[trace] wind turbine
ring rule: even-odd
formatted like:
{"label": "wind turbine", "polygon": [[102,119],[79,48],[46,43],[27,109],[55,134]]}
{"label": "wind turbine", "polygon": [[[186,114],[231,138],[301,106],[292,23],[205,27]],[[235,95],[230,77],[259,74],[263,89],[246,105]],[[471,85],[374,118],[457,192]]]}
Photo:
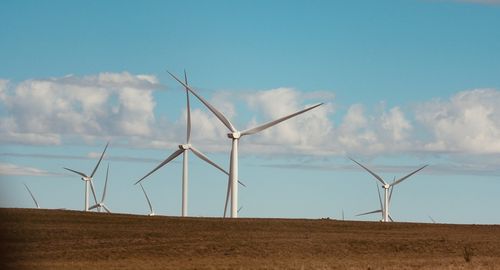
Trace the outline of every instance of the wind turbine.
{"label": "wind turbine", "polygon": [[35,197],[27,185],[27,184],[24,183],[25,188],[26,188],[30,195],[36,206],[36,208],[40,209],[40,207],[36,199],[35,198]]}
{"label": "wind turbine", "polygon": [[238,188],[237,184],[238,174],[238,146],[240,138],[247,135],[251,135],[262,131],[284,121],[322,105],[324,103],[320,103],[294,113],[275,120],[243,131],[238,131],[230,121],[220,112],[207,101],[199,95],[190,87],[185,83],[180,80],[174,75],[168,71],[167,71],[173,78],[181,84],[201,101],[229,130],[231,132],[227,134],[228,138],[232,140],[232,145],[230,157],[230,169],[229,173],[231,200],[231,218],[237,218],[238,214],[237,212],[238,208]]}
{"label": "wind turbine", "polygon": [[149,216],[154,216],[155,214],[150,200],[141,182],[140,185],[145,196],[149,206],[150,212],[148,215]]}
{"label": "wind turbine", "polygon": [[111,212],[104,203],[105,198],[106,194],[108,178],[109,170],[109,164],[108,164],[106,172],[106,177],[103,194],[100,202],[90,207],[89,210],[96,209],[99,211],[97,212],[101,212],[101,209],[104,209],[106,212],[111,213]]}
{"label": "wind turbine", "polygon": [[[184,72],[185,78],[185,82],[182,84],[186,86],[187,116],[187,124],[186,139],[186,143],[178,146],[179,149],[175,151],[162,162],[155,168],[135,183],[134,185],[140,182],[146,178],[157,170],[165,165],[174,159],[181,154],[183,154],[183,164],[182,187],[182,207],[181,212],[183,217],[188,216],[188,151],[192,151],[197,157],[213,166],[224,173],[229,175],[229,173],[212,161],[205,155],[194,147],[190,142],[191,132],[191,123],[190,108],[189,93],[187,83],[187,77],[186,72]],[[245,185],[240,182],[240,184]]]}
{"label": "wind turbine", "polygon": [[[390,200],[389,189],[391,189],[414,174],[428,166],[429,165],[425,165],[420,168],[401,178],[392,182],[393,183],[389,184],[382,179],[382,178],[366,167],[355,160],[351,158],[348,158],[360,166],[368,172],[373,176],[380,182],[382,183],[382,188],[384,188],[384,201],[383,206],[381,202],[381,210],[377,210],[369,212],[364,214],[376,213],[377,212],[382,211],[382,221],[384,222],[388,222],[390,218],[389,215],[389,202]],[[391,190],[391,194],[392,196],[392,192]]]}
{"label": "wind turbine", "polygon": [[100,158],[90,176],[88,176],[84,173],[71,169],[65,167],[63,168],[67,170],[82,176],[81,180],[83,180],[85,184],[85,204],[84,211],[89,211],[89,187],[90,185],[95,202],[96,203],[97,203],[97,199],[95,193],[92,180],[95,173],[96,172],[103,157],[109,144],[109,142],[108,142],[105,147],[100,157]]}
{"label": "wind turbine", "polygon": [[[380,209],[363,213],[355,215],[357,216],[361,216],[376,213],[381,213],[381,219],[382,221],[384,217],[383,210],[384,209],[380,193],[380,189],[376,181],[375,183],[376,187],[380,205]],[[393,187],[390,188],[389,197],[389,207],[390,205],[391,199],[392,197]],[[391,216],[390,213],[388,216],[391,221],[394,221]],[[395,177],[393,181],[394,183],[395,179]]]}

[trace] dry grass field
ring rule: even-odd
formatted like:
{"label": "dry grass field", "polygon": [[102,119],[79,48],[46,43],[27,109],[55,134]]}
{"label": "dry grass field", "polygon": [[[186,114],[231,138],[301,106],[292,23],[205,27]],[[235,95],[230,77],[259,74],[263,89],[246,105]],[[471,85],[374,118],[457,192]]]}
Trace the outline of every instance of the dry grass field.
{"label": "dry grass field", "polygon": [[0,209],[1,269],[500,269],[500,226],[396,223],[358,222],[327,220],[276,219],[241,219],[153,217],[130,215],[87,213],[76,211],[26,209]]}

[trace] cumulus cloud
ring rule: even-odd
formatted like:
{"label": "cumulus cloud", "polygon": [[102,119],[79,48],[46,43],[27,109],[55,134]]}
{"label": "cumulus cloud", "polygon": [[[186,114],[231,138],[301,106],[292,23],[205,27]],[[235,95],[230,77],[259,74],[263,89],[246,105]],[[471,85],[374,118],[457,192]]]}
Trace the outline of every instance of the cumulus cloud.
{"label": "cumulus cloud", "polygon": [[500,153],[500,92],[492,89],[477,89],[475,90],[460,92],[448,100],[444,100],[436,99],[419,105],[416,111],[416,118],[426,129],[430,133],[431,137],[425,144],[425,149],[429,151],[484,153]]}
{"label": "cumulus cloud", "polygon": [[124,72],[122,73],[103,73],[96,75],[80,77],[72,75],[60,78],[26,80],[8,89],[5,81],[0,82],[0,101],[7,111],[6,115],[0,118],[0,141],[7,142],[34,144],[60,144],[63,135],[88,137],[121,135],[122,136],[146,136],[151,134],[151,126],[154,121],[153,110],[155,106],[152,91],[161,87],[156,77],[148,75],[134,75]]}
{"label": "cumulus cloud", "polygon": [[[415,109],[402,110],[403,106],[387,107],[383,102],[378,104],[353,104],[340,111],[332,91],[300,91],[296,89],[283,87],[272,89],[246,92],[214,91],[212,95],[204,97],[221,111],[241,130],[265,123],[305,108],[319,102],[326,102],[322,106],[284,122],[255,135],[246,137],[241,142],[246,154],[256,153],[260,155],[281,154],[332,156],[350,154],[372,155],[413,151],[427,153],[457,152],[482,154],[491,153],[500,153],[500,91],[492,89],[480,89],[464,91],[446,99],[437,99],[416,104]],[[126,145],[142,148],[174,148],[185,140],[187,114],[184,102],[179,102],[179,119],[158,118],[154,113],[157,105],[153,91],[163,87],[153,75],[136,75],[123,72],[81,76],[70,75],[60,78],[26,80],[17,84],[0,79],[0,143],[60,144],[69,138],[87,141],[103,139],[122,139]],[[226,136],[227,130],[213,114],[192,97],[191,102],[192,133],[191,138],[194,145],[202,150],[210,152],[227,152],[231,144]]]}
{"label": "cumulus cloud", "polygon": [[355,153],[372,154],[403,151],[408,150],[411,138],[408,133],[414,128],[400,108],[396,107],[391,108],[387,111],[384,105],[374,111],[369,111],[361,104],[354,104],[349,107],[339,127],[336,131],[336,147],[340,150],[339,152],[352,154]]}
{"label": "cumulus cloud", "polygon": [[[332,104],[328,102],[324,105],[285,121],[264,131],[257,136],[251,136],[245,139],[250,142],[261,146],[258,151],[269,152],[290,152],[290,150],[299,152],[310,151],[323,151],[322,147],[327,141],[333,128],[333,124],[329,119],[329,115],[333,110]],[[251,128],[269,121],[277,119],[303,109],[315,103],[305,103],[304,100],[311,102],[311,98],[316,99],[325,95],[314,93],[308,93],[306,94],[291,88],[278,88],[276,89],[258,91],[250,95],[244,96],[248,105],[257,116],[252,118],[245,128]],[[334,98],[331,94],[329,97]]]}

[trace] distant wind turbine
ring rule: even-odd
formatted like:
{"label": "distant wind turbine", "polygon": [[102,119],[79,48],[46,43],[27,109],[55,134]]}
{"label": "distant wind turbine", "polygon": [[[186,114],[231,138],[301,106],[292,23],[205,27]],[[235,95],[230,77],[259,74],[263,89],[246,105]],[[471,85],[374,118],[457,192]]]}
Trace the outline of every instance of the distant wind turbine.
{"label": "distant wind turbine", "polygon": [[84,211],[89,211],[89,186],[91,187],[92,193],[96,204],[97,200],[92,180],[95,173],[96,172],[103,157],[109,144],[109,142],[108,142],[105,147],[100,157],[100,158],[90,176],[87,176],[85,173],[64,167],[67,170],[82,176],[81,180],[83,180],[85,184],[85,204]]}
{"label": "distant wind turbine", "polygon": [[26,188],[30,195],[36,206],[36,208],[38,208],[39,210],[40,207],[36,199],[35,198],[35,197],[29,188],[27,184],[24,183],[25,188]]}
{"label": "distant wind turbine", "polygon": [[436,223],[436,221],[429,215],[428,214],[429,219],[433,222],[431,223]]}
{"label": "distant wind turbine", "polygon": [[100,202],[90,207],[89,210],[96,209],[99,211],[97,212],[101,212],[101,209],[104,209],[106,212],[111,213],[111,212],[104,202],[106,194],[108,180],[109,168],[109,164],[108,164],[106,172],[106,176],[104,188],[103,194]]}
{"label": "distant wind turbine", "polygon": [[231,132],[227,134],[228,138],[232,140],[232,145],[230,157],[230,164],[229,177],[230,181],[228,191],[230,188],[231,198],[231,218],[237,218],[238,214],[237,212],[238,208],[238,186],[237,182],[238,178],[238,146],[240,138],[246,135],[251,135],[262,131],[284,121],[322,105],[324,103],[320,103],[297,112],[278,119],[243,131],[238,131],[230,121],[220,112],[185,83],[180,80],[174,75],[168,71],[167,71],[173,78],[181,84],[201,101],[229,130]]}
{"label": "distant wind turbine", "polygon": [[155,214],[150,200],[141,182],[140,184],[141,188],[144,194],[149,206],[150,212],[148,215],[150,216],[154,216]]}
{"label": "distant wind turbine", "polygon": [[[183,165],[182,188],[182,203],[181,214],[183,217],[188,215],[188,151],[192,151],[197,157],[213,166],[227,175],[229,175],[229,173],[218,165],[212,161],[205,155],[194,147],[190,142],[191,132],[191,123],[190,108],[189,93],[187,83],[187,76],[184,71],[185,80],[182,84],[186,86],[187,115],[187,124],[186,139],[186,143],[178,146],[179,149],[175,151],[162,162],[155,168],[135,183],[136,184],[142,181],[157,170],[165,165],[174,159],[181,154],[183,154]],[[244,185],[243,183],[239,182],[240,184]]]}
{"label": "distant wind turbine", "polygon": [[[363,213],[355,215],[358,216],[360,216],[372,214],[377,213],[381,213],[381,219],[382,221],[384,217],[383,210],[384,209],[380,193],[380,189],[376,181],[375,183],[379,200],[380,205],[380,209]],[[390,189],[389,195],[389,199],[388,208],[390,208],[391,198],[392,198],[393,186],[391,186]],[[392,221],[394,221],[391,215],[389,213],[388,215],[389,219]],[[393,181],[394,183],[395,179],[395,177]]]}
{"label": "distant wind turbine", "polygon": [[[381,202],[381,210],[377,210],[366,213],[362,213],[365,214],[376,213],[380,211],[382,211],[382,221],[384,222],[388,222],[390,218],[389,215],[389,199],[390,201],[389,189],[391,189],[414,174],[418,172],[428,166],[429,165],[425,165],[420,168],[401,178],[397,180],[396,180],[390,184],[386,183],[381,177],[370,170],[366,167],[355,160],[351,158],[348,158],[357,164],[368,172],[373,176],[380,182],[383,184],[381,188],[384,188],[384,201],[383,206]],[[391,194],[392,196],[392,191]]]}

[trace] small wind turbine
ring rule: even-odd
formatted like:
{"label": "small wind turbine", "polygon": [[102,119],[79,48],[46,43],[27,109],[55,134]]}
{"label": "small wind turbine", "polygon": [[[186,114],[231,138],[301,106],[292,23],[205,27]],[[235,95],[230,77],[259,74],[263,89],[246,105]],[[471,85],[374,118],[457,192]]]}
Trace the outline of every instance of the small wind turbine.
{"label": "small wind turbine", "polygon": [[89,209],[89,185],[90,185],[95,202],[96,203],[97,203],[97,199],[95,193],[92,180],[95,173],[96,172],[103,157],[109,144],[109,142],[108,142],[105,147],[100,157],[100,158],[90,176],[88,176],[84,173],[71,169],[65,167],[63,168],[67,170],[82,176],[81,180],[83,180],[85,184],[85,204],[84,211],[88,211]]}
{"label": "small wind turbine", "polygon": [[111,212],[107,206],[104,203],[105,198],[106,194],[108,178],[109,170],[109,164],[108,164],[106,172],[106,177],[103,194],[100,202],[90,207],[89,210],[96,209],[99,211],[97,212],[101,212],[101,209],[104,209],[106,212],[111,213]]}
{"label": "small wind turbine", "polygon": [[[420,168],[401,178],[395,181],[390,184],[386,183],[382,178],[355,160],[351,158],[348,158],[360,166],[367,171],[379,181],[383,184],[381,188],[384,188],[384,201],[383,206],[381,203],[381,210],[377,210],[369,212],[364,214],[376,213],[377,212],[382,211],[382,221],[384,222],[388,222],[390,218],[389,215],[389,199],[390,201],[389,189],[391,189],[396,185],[400,183],[419,171],[423,169],[429,165],[425,165]],[[392,191],[391,194],[392,196]]]}
{"label": "small wind turbine", "polygon": [[[185,79],[185,83],[183,83],[186,87],[187,115],[187,122],[186,143],[178,146],[179,149],[177,150],[169,156],[155,168],[135,183],[136,184],[140,182],[160,168],[167,164],[181,154],[183,154],[183,165],[182,188],[182,205],[181,214],[183,217],[188,215],[188,151],[191,150],[197,157],[213,166],[227,175],[229,175],[229,173],[212,161],[205,155],[194,147],[190,142],[191,130],[191,120],[190,111],[189,92],[187,88],[187,76],[184,71]],[[240,184],[245,185],[241,183],[241,181]]]}
{"label": "small wind turbine", "polygon": [[150,212],[148,215],[149,216],[154,216],[155,214],[150,200],[141,182],[140,184],[141,188],[145,196],[149,206]]}
{"label": "small wind turbine", "polygon": [[35,198],[35,197],[27,185],[27,184],[24,183],[25,188],[26,188],[30,195],[36,206],[36,208],[40,209],[40,207],[36,199]]}
{"label": "small wind turbine", "polygon": [[433,222],[431,223],[436,223],[436,221],[429,215],[428,214],[429,219]]}
{"label": "small wind turbine", "polygon": [[[380,205],[380,209],[363,213],[355,215],[358,216],[360,216],[367,215],[375,213],[381,213],[381,221],[382,221],[384,217],[383,210],[384,209],[380,193],[380,190],[378,185],[377,182],[375,182]],[[392,199],[393,186],[391,186],[389,196],[389,204],[388,208],[390,207],[391,197]],[[394,221],[390,214],[388,216],[391,221]],[[395,179],[395,177],[393,181],[394,183]]]}
{"label": "small wind turbine", "polygon": [[229,182],[231,197],[231,217],[236,219],[238,215],[237,211],[238,207],[238,186],[237,182],[238,176],[238,149],[239,139],[246,135],[251,135],[262,131],[284,121],[322,105],[324,103],[320,103],[302,110],[270,122],[242,131],[238,131],[230,121],[225,116],[199,95],[190,87],[185,83],[180,80],[174,75],[168,71],[167,71],[173,78],[181,84],[201,101],[229,130],[231,132],[227,134],[228,138],[232,140],[232,145],[230,157],[230,167],[229,174],[230,184]]}

